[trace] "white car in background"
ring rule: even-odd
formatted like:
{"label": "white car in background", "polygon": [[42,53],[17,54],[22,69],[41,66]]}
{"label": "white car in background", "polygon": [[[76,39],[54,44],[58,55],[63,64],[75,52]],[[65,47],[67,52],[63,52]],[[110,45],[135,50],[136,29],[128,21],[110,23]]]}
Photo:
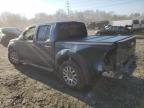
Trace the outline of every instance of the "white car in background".
{"label": "white car in background", "polygon": [[141,27],[144,31],[144,20],[141,20]]}
{"label": "white car in background", "polygon": [[125,27],[123,26],[128,26],[132,28],[132,30],[137,30],[141,29],[141,22],[138,20],[120,20],[118,21],[112,21],[111,20],[110,25],[115,26],[122,26]]}

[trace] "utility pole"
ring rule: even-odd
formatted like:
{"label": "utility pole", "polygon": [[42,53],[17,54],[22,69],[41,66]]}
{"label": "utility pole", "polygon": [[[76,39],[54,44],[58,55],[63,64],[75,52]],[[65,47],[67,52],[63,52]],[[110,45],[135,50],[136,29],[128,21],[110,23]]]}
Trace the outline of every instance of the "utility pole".
{"label": "utility pole", "polygon": [[67,0],[66,4],[67,12],[68,16],[70,16],[70,4],[69,0]]}

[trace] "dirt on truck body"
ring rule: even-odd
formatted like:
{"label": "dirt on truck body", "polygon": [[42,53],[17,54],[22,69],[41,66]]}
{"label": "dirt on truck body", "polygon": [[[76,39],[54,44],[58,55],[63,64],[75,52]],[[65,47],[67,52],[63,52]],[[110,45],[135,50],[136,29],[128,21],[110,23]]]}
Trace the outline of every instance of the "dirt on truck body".
{"label": "dirt on truck body", "polygon": [[7,58],[7,48],[6,48],[1,45],[0,46],[0,108],[88,108],[92,107],[101,108],[144,108],[144,72],[144,40],[137,40],[136,52],[137,60],[136,64],[137,66],[131,76],[125,79],[114,79],[103,77],[101,78],[96,82],[94,87],[90,89],[81,91],[77,91],[70,89],[66,88],[58,79],[55,75],[53,75],[50,73],[41,69],[35,68],[31,66],[22,66],[15,67],[9,63],[8,59]]}

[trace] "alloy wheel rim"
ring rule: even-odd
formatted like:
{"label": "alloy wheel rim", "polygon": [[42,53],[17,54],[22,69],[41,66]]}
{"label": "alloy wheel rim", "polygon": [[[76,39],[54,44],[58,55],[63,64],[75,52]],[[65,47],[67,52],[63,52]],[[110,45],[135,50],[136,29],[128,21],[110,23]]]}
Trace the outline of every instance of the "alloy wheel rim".
{"label": "alloy wheel rim", "polygon": [[67,85],[68,83],[68,85],[73,87],[77,85],[78,82],[76,70],[72,67],[70,66],[65,66],[67,67],[63,68],[62,74],[63,72],[63,78],[66,83]]}

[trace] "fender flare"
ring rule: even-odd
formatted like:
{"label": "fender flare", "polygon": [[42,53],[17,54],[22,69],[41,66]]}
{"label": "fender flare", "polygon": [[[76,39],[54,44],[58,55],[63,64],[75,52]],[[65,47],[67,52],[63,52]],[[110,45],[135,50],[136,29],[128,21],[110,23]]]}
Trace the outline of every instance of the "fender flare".
{"label": "fender flare", "polygon": [[14,43],[10,44],[8,46],[8,51],[12,50],[10,49],[16,50],[15,45]]}

